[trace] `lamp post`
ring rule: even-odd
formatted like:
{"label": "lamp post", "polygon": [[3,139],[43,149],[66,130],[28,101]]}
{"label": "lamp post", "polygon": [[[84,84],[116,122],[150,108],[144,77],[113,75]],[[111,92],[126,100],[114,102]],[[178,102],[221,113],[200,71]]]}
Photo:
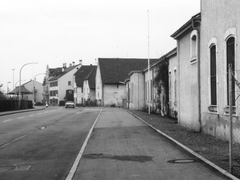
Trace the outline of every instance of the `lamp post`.
{"label": "lamp post", "polygon": [[[19,82],[18,80],[15,84],[15,88],[18,82],[19,84]],[[20,80],[23,81],[27,81],[25,80]]]}
{"label": "lamp post", "polygon": [[37,76],[40,75],[47,74],[45,73],[40,73],[36,75],[35,75],[33,79],[33,106],[35,103],[35,92],[34,81]]}
{"label": "lamp post", "polygon": [[16,69],[12,69],[13,71],[13,90],[14,88],[14,70]]}
{"label": "lamp post", "polygon": [[21,71],[24,66],[31,64],[37,64],[37,62],[29,62],[31,63],[27,63],[22,66],[19,73],[19,108],[20,110],[21,100]]}

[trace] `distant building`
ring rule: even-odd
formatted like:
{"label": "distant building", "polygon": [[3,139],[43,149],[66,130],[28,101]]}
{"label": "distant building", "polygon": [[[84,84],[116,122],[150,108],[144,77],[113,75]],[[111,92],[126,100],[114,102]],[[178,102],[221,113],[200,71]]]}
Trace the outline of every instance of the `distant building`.
{"label": "distant building", "polygon": [[75,104],[80,105],[78,106],[84,105],[89,101],[94,102],[95,100],[95,84],[96,70],[97,66],[91,65],[83,65],[74,75],[75,82],[74,85],[74,100]]}
{"label": "distant building", "polygon": [[123,107],[126,102],[127,98],[129,102],[128,96],[129,96],[126,88],[125,81],[128,77],[129,73],[141,70],[146,67],[147,67],[148,63],[148,59],[118,58],[99,58],[98,63],[96,75],[96,99],[99,105],[106,106],[112,106]]}
{"label": "distant building", "polygon": [[77,70],[81,67],[81,60],[80,63],[76,66],[74,62],[70,64],[68,68],[65,62],[62,67],[54,68],[49,68],[47,65],[46,74],[46,81],[44,89],[45,89],[45,96],[46,102],[50,105],[59,105],[60,100],[61,101],[65,101],[69,100],[73,101],[74,99],[74,81],[75,83],[74,76],[73,76]]}
{"label": "distant building", "polygon": [[[34,103],[38,102],[42,103],[43,99],[43,88],[42,83],[39,82],[35,80],[31,80],[21,85],[23,86],[28,90],[34,94],[28,94],[23,95],[23,99],[31,100]],[[34,89],[34,93],[33,92]]]}

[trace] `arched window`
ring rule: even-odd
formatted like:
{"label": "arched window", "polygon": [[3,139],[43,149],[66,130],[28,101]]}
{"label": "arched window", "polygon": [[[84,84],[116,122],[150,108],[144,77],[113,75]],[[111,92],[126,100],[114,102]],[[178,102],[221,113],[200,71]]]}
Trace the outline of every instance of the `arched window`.
{"label": "arched window", "polygon": [[[226,51],[227,67],[227,73],[228,75],[229,69],[229,65],[231,65],[232,71],[234,75],[235,69],[235,38],[233,37],[231,37],[227,39],[226,44]],[[232,92],[233,105],[235,105],[235,85],[233,80],[232,82],[232,90],[233,94]],[[229,79],[227,75],[227,100],[228,106],[229,104]]]}
{"label": "arched window", "polygon": [[195,63],[197,60],[197,31],[195,30],[193,30],[190,36],[190,61],[191,63]]}
{"label": "arched window", "polygon": [[210,84],[211,100],[211,105],[217,105],[217,82],[216,65],[216,45],[212,45],[210,48]]}

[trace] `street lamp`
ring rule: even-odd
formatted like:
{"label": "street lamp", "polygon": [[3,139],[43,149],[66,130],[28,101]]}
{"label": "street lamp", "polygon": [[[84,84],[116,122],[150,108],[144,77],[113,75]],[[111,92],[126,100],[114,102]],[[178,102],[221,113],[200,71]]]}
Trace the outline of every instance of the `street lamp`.
{"label": "street lamp", "polygon": [[36,76],[45,74],[47,73],[40,73],[36,75],[35,75],[33,79],[33,106],[35,103],[35,92],[34,81],[36,77]]}
{"label": "street lamp", "polygon": [[20,110],[21,100],[21,95],[20,97],[21,91],[21,71],[24,66],[31,64],[37,64],[37,62],[29,62],[31,63],[27,63],[22,66],[20,70],[19,77],[19,108]]}
{"label": "street lamp", "polygon": [[16,69],[12,69],[13,71],[13,90],[14,88],[14,70]]}

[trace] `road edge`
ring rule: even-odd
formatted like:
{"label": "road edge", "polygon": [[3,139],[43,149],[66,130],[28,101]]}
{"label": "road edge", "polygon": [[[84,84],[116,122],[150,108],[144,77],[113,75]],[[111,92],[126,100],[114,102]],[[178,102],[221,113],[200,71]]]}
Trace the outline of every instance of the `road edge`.
{"label": "road edge", "polygon": [[79,152],[72,166],[72,167],[69,172],[65,180],[72,180],[72,178],[73,178],[79,164],[83,154],[85,150],[91,135],[94,128],[99,118],[102,111],[102,109],[101,109],[97,117],[88,133],[88,134],[82,146],[82,147]]}
{"label": "road edge", "polygon": [[145,121],[144,120],[133,113],[127,110],[126,110],[127,112],[135,117],[147,125],[160,134],[173,142],[182,148],[189,153],[201,160],[205,163],[212,167],[213,168],[218,171],[222,174],[233,180],[239,180],[239,179],[228,172],[215,164],[205,158],[199,154],[195,152],[179,142],[174,139],[158,129],[153,126]]}

